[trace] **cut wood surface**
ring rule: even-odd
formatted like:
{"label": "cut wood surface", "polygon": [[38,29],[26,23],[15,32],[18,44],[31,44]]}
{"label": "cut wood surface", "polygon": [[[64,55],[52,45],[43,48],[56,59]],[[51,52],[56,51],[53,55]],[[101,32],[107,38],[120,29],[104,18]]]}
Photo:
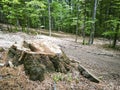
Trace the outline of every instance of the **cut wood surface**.
{"label": "cut wood surface", "polygon": [[[23,41],[23,43],[19,44],[16,43],[12,45],[9,49],[7,56],[7,61],[8,61],[6,65],[10,64],[8,65],[11,67],[17,66],[23,64],[25,69],[26,74],[28,75],[31,80],[40,80],[40,81],[44,80],[44,74],[46,71],[51,72],[57,72],[66,73],[70,71],[75,69],[79,71],[81,75],[82,75],[88,79],[94,82],[99,83],[99,80],[94,77],[95,76],[91,74],[85,69],[82,66],[78,65],[77,66],[78,68],[76,69],[74,65],[71,64],[72,62],[64,53],[59,46],[56,45],[52,43],[43,41],[44,40],[36,40],[32,41],[28,40],[29,41]],[[81,67],[84,71],[81,72]],[[83,74],[83,72],[85,72],[88,74]],[[13,66],[12,64],[13,62]]]}
{"label": "cut wood surface", "polygon": [[25,71],[28,76],[29,74],[30,79],[33,80],[40,80],[40,81],[44,80],[44,72],[47,71],[53,71],[51,72],[55,71],[59,72],[66,73],[70,70],[71,66],[70,65],[70,61],[68,57],[63,53],[59,46],[56,45],[49,42],[39,41],[41,40],[37,41],[32,41],[28,40],[30,41],[23,41],[23,43],[22,44],[18,44],[16,43],[12,45],[9,49],[7,58],[8,62],[10,59],[16,67],[17,66],[21,64],[24,64]]}

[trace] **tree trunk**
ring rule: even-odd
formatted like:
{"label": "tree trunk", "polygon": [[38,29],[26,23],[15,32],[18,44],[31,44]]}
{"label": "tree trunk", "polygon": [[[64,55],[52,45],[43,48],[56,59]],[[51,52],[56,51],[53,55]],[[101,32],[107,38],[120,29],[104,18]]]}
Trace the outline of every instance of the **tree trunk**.
{"label": "tree trunk", "polygon": [[[78,20],[79,22],[79,16],[80,12],[79,11],[80,8],[77,4],[77,18],[76,31],[76,35],[75,42],[77,42],[78,38],[78,31],[79,25]],[[78,1],[79,3],[79,0]]]}
{"label": "tree trunk", "polygon": [[66,73],[71,70],[72,65],[70,65],[70,61],[68,57],[61,51],[60,47],[57,46],[51,43],[46,42],[42,41],[24,41],[23,44],[20,45],[14,44],[9,50],[7,58],[8,62],[10,59],[11,61],[15,66],[23,64],[25,69],[25,73],[28,75],[31,80],[40,80],[40,81],[44,80],[44,75],[45,71],[52,72],[56,72],[54,71],[59,72]]}
{"label": "tree trunk", "polygon": [[79,16],[79,10],[78,12],[79,7],[77,7],[77,18],[76,31],[76,37],[75,42],[77,42],[78,38],[78,30],[79,24],[78,26],[79,22],[78,24]]}
{"label": "tree trunk", "polygon": [[86,0],[85,0],[84,11],[84,19],[82,32],[83,42],[83,46],[85,43],[85,29],[86,25],[85,27],[86,17]]}
{"label": "tree trunk", "polygon": [[49,36],[51,36],[51,11],[50,4],[50,0],[48,0],[48,6],[49,18]]}
{"label": "tree trunk", "polygon": [[120,24],[118,23],[115,31],[113,43],[113,46],[115,49],[117,41],[118,37],[119,27]]}
{"label": "tree trunk", "polygon": [[97,0],[94,0],[94,7],[92,20],[93,22],[92,23],[90,35],[89,42],[90,45],[93,44],[94,40],[95,27],[95,22],[96,14],[97,4]]}

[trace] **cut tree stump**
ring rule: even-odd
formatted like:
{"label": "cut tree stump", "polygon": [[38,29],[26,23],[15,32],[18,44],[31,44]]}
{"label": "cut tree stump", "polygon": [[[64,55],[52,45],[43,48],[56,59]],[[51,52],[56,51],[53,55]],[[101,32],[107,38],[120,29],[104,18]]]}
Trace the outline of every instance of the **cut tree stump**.
{"label": "cut tree stump", "polygon": [[21,45],[19,44],[15,44],[10,47],[7,55],[7,60],[11,60],[11,61],[15,67],[16,66],[22,64],[23,64],[25,69],[25,73],[28,75],[31,80],[40,80],[40,81],[44,80],[44,74],[46,71],[51,72],[56,72],[54,71],[58,72],[67,73],[71,68],[70,61],[68,57],[67,57],[57,45],[47,42],[45,42],[41,40],[37,41],[32,41],[28,40],[30,41],[24,41]]}
{"label": "cut tree stump", "polygon": [[17,66],[23,64],[26,75],[28,75],[30,79],[35,81],[38,80],[42,81],[46,78],[44,78],[44,74],[47,72],[57,72],[66,73],[70,71],[76,70],[80,72],[80,74],[91,81],[98,83],[99,83],[99,81],[94,75],[90,73],[83,67],[77,62],[75,60],[74,63],[76,62],[77,65],[73,65],[73,61],[70,60],[64,53],[59,46],[56,45],[49,42],[46,42],[42,40],[35,40],[33,41],[29,40],[27,41],[23,41],[23,42],[18,44],[16,43],[11,46],[7,52],[6,57],[5,55],[6,64],[5,62],[4,66],[8,66],[9,65],[12,69],[12,67]]}

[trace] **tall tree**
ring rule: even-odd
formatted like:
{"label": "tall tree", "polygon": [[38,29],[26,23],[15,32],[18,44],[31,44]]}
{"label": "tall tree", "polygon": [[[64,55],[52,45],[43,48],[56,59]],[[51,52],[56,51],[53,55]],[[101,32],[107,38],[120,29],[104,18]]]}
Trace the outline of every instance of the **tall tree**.
{"label": "tall tree", "polygon": [[48,6],[49,18],[49,36],[51,36],[51,9],[50,5],[51,1],[50,3],[51,0],[48,0]]}
{"label": "tall tree", "polygon": [[92,23],[90,35],[89,42],[90,45],[93,44],[94,40],[95,27],[95,24],[96,20],[95,22],[96,18],[96,14],[97,4],[98,0],[94,0],[94,6],[92,19]]}
{"label": "tall tree", "polygon": [[76,17],[77,17],[76,30],[76,35],[75,42],[77,42],[78,36],[79,23],[79,18],[80,10],[80,6],[77,4],[79,4],[79,0],[77,2],[76,8],[77,6],[77,13]]}
{"label": "tall tree", "polygon": [[86,24],[86,0],[84,0],[84,9],[83,13],[84,17],[83,24],[82,32],[83,42],[82,42],[84,46],[85,42],[85,36]]}

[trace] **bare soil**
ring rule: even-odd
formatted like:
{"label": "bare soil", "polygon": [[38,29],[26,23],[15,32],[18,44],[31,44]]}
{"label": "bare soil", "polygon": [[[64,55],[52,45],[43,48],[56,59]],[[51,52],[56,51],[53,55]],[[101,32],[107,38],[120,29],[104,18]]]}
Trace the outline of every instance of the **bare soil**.
{"label": "bare soil", "polygon": [[[103,45],[108,43],[108,41],[106,41],[99,39],[95,39],[95,41],[94,45],[88,46],[90,45],[83,45],[81,44],[82,40],[82,38],[79,38],[77,43],[74,42],[74,36],[72,35],[58,34],[62,37],[52,37],[41,35],[28,35],[24,33],[19,32],[17,33],[9,33],[5,34],[1,32],[0,35],[0,47],[2,47],[7,50],[12,44],[16,42],[20,43],[24,40],[35,39],[42,39],[48,42],[52,42],[60,46],[65,53],[66,53],[68,57],[77,61],[83,66],[90,72],[99,78],[102,81],[98,84],[94,83],[86,79],[80,75],[76,74],[75,73],[76,72],[72,72],[72,75],[75,74],[74,76],[71,76],[68,78],[69,77],[68,73],[66,77],[66,75],[63,75],[61,76],[65,78],[61,80],[57,80],[57,82],[58,83],[54,84],[54,79],[53,81],[54,75],[59,76],[59,74],[57,73],[47,74],[46,77],[47,79],[42,82],[37,81],[35,82],[29,80],[27,76],[25,76],[23,66],[16,67],[15,69],[13,68],[0,67],[0,89],[5,90],[53,90],[54,86],[55,88],[56,86],[57,90],[120,90],[120,51],[116,51],[111,49],[107,49],[103,48]],[[2,62],[4,52],[1,52],[0,55],[0,62]],[[72,77],[74,77],[77,76],[76,80]],[[3,80],[3,76],[5,77]],[[12,84],[10,83],[11,81],[12,83]],[[11,88],[11,89],[9,88],[10,86]]]}

